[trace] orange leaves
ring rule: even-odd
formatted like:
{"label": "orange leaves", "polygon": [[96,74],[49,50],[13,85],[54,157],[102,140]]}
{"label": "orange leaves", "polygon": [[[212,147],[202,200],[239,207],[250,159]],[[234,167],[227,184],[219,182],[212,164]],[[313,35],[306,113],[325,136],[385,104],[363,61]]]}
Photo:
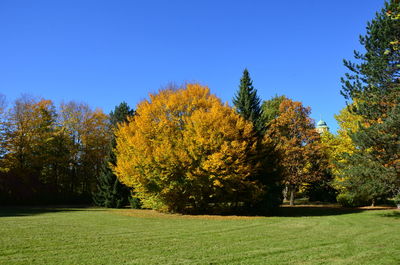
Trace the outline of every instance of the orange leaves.
{"label": "orange leaves", "polygon": [[301,102],[295,102],[286,98],[280,105],[279,109],[280,113],[278,117],[271,122],[271,126],[266,136],[266,140],[272,141],[276,143],[282,157],[280,163],[283,169],[286,183],[294,185],[298,185],[304,182],[317,180],[321,175],[319,170],[316,166],[316,161],[322,154],[321,147],[319,143],[319,136],[314,127],[313,122],[309,116],[310,112],[310,108],[306,108],[302,106]]}
{"label": "orange leaves", "polygon": [[251,158],[255,156],[255,138],[251,123],[245,121],[228,106],[224,105],[216,96],[211,94],[208,88],[197,84],[188,84],[186,88],[161,90],[158,94],[151,94],[149,99],[138,104],[136,111],[137,115],[130,119],[129,123],[121,125],[116,132],[117,138],[117,165],[114,169],[121,181],[135,189],[145,206],[166,209],[170,211],[182,211],[187,207],[197,208],[219,200],[233,200],[226,194],[231,194],[233,189],[239,189],[241,185],[253,190],[259,190],[256,184],[249,182],[248,178],[258,167],[252,163]]}

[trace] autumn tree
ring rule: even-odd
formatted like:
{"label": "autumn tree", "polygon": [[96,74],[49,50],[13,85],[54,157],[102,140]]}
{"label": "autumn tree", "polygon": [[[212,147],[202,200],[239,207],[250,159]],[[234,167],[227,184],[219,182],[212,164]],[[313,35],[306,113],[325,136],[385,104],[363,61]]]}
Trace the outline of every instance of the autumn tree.
{"label": "autumn tree", "polygon": [[42,99],[38,100],[28,96],[23,96],[15,101],[14,105],[8,113],[5,125],[5,132],[4,147],[6,151],[3,160],[3,169],[7,172],[8,180],[3,183],[8,189],[7,193],[19,200],[35,199],[43,195],[43,185],[54,183],[51,174],[45,174],[45,169],[51,160],[51,155],[49,151],[53,140],[54,128],[56,117],[56,112],[53,103],[49,100]]}
{"label": "autumn tree", "polygon": [[357,150],[349,155],[343,167],[343,174],[346,178],[346,184],[348,189],[355,194],[369,198],[373,204],[376,199],[390,195],[400,188],[400,125],[400,71],[400,51],[399,47],[400,39],[400,3],[393,0],[385,3],[384,7],[367,26],[367,32],[365,36],[360,36],[360,43],[365,47],[365,53],[355,52],[355,58],[356,62],[344,61],[345,65],[349,71],[342,80],[342,93],[347,100],[357,101],[357,105],[352,108],[353,113],[362,117],[364,122],[357,131],[350,135]]}
{"label": "autumn tree", "polygon": [[83,202],[84,196],[88,202],[89,196],[95,187],[95,179],[99,172],[107,150],[110,137],[109,121],[107,116],[100,110],[92,111],[87,105],[73,103],[63,104],[58,112],[51,100],[36,98],[26,95],[17,99],[9,109],[5,110],[0,103],[0,135],[1,139],[0,168],[0,200],[4,203],[64,203]]}
{"label": "autumn tree", "polygon": [[6,97],[2,94],[0,94],[0,170],[2,169],[2,165],[1,160],[6,151],[5,146],[5,144],[4,146],[6,140],[5,136],[6,120],[5,114],[6,112]]}
{"label": "autumn tree", "polygon": [[275,142],[280,153],[280,163],[283,173],[284,183],[289,186],[290,198],[290,205],[294,204],[295,193],[301,184],[313,182],[317,180],[323,176],[324,160],[324,156],[320,142],[320,138],[314,127],[314,123],[309,116],[310,112],[310,107],[306,108],[302,106],[301,102],[296,102],[285,98],[280,105],[279,110],[279,116],[272,121],[266,137]]}
{"label": "autumn tree", "polygon": [[[115,174],[111,171],[110,164],[115,167],[116,165],[116,157],[114,153],[114,149],[116,146],[116,142],[115,137],[113,134],[111,138],[110,137],[109,149],[108,153],[104,160],[100,173],[97,179],[97,190],[94,194],[93,198],[96,205],[112,208],[119,208],[126,204],[128,200],[129,193],[129,189],[119,181]],[[109,116],[112,129],[116,129],[119,124],[127,122],[129,117],[134,115],[134,111],[129,107],[127,103],[123,102],[115,107],[114,111],[111,112]]]}
{"label": "autumn tree", "polygon": [[142,101],[137,107],[135,116],[128,119],[129,123],[120,125],[116,133],[117,139],[117,164],[114,169],[119,179],[125,184],[133,188],[142,201],[145,207],[175,212],[196,211],[208,211],[212,208],[234,208],[247,203],[257,201],[263,193],[263,187],[258,181],[251,178],[259,166],[252,124],[239,116],[228,106],[223,104],[216,96],[211,94],[208,88],[197,84],[188,84],[185,88],[173,89],[169,88],[161,90],[156,94],[150,94],[150,99]]}
{"label": "autumn tree", "polygon": [[354,132],[358,129],[358,125],[361,120],[360,117],[353,114],[349,111],[349,107],[345,107],[335,117],[338,124],[340,126],[336,134],[326,131],[320,134],[321,142],[327,160],[326,173],[325,177],[313,184],[308,186],[307,187],[306,193],[310,201],[315,197],[319,197],[318,201],[322,201],[325,199],[326,201],[333,202],[339,198],[341,203],[341,199],[346,192],[346,190],[343,184],[344,179],[339,164],[345,161],[345,157],[349,154],[355,152],[355,147],[351,139],[350,134]]}
{"label": "autumn tree", "polygon": [[259,202],[256,210],[258,213],[262,212],[266,213],[270,211],[282,202],[281,195],[282,186],[280,181],[281,177],[277,161],[279,158],[273,143],[269,142],[263,141],[264,135],[268,125],[266,121],[263,109],[260,105],[261,101],[257,94],[257,90],[253,87],[253,83],[247,69],[245,69],[240,80],[239,90],[237,91],[233,101],[234,106],[238,114],[239,114],[245,119],[252,122],[254,130],[258,139],[257,145],[259,157],[258,156],[259,162],[262,165],[256,173],[255,171],[253,178],[256,179],[263,184],[265,188],[264,199]]}
{"label": "autumn tree", "polygon": [[342,109],[335,117],[338,123],[339,127],[337,134],[333,134],[329,132],[325,132],[321,137],[322,142],[325,147],[329,161],[329,168],[333,174],[334,178],[333,186],[340,192],[345,192],[345,188],[343,184],[345,177],[341,169],[346,162],[346,157],[352,154],[357,151],[355,146],[351,138],[351,135],[359,130],[360,125],[362,122],[362,117],[351,112],[350,110],[353,106],[353,104]]}
{"label": "autumn tree", "polygon": [[237,92],[233,100],[233,103],[235,107],[237,112],[245,119],[252,122],[255,129],[259,135],[262,135],[264,128],[265,123],[262,119],[262,110],[260,105],[261,101],[257,94],[257,90],[253,87],[253,83],[250,77],[250,75],[247,69],[244,69],[242,77],[240,80],[239,90]]}
{"label": "autumn tree", "polygon": [[52,127],[55,121],[55,109],[53,103],[49,100],[45,100],[43,99],[38,101],[33,98],[25,95],[24,97],[17,99],[13,107],[9,113],[6,138],[7,158],[11,167],[23,169],[28,168],[41,168],[39,164],[43,162],[43,157],[47,148],[47,144],[51,137],[52,131]]}
{"label": "autumn tree", "polygon": [[1,94],[0,95],[0,114],[3,116],[6,110],[6,99],[5,95]]}
{"label": "autumn tree", "polygon": [[69,161],[70,165],[67,184],[69,192],[74,194],[78,194],[89,197],[96,187],[96,180],[100,173],[104,159],[108,153],[111,134],[109,120],[108,116],[99,109],[93,110],[86,104],[70,102],[61,105],[59,118],[60,126],[67,135],[68,140],[66,142],[69,154]]}

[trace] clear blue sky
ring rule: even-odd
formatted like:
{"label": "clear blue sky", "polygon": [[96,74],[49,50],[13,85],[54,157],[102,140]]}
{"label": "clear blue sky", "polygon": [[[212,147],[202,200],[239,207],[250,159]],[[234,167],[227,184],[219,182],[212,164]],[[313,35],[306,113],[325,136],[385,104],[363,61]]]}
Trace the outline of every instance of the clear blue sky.
{"label": "clear blue sky", "polygon": [[354,49],[361,49],[358,40],[359,34],[364,33],[366,24],[383,5],[384,0],[339,0],[333,1],[311,0],[265,1],[207,0],[121,1],[78,0],[69,1],[56,0],[44,1],[0,0],[0,91],[11,102],[24,93],[51,99],[57,104],[63,101],[73,100],[87,103],[93,107],[100,107],[107,113],[123,100],[133,107],[149,94],[170,82],[196,81],[206,85],[224,101],[230,102],[238,86],[243,69],[248,67],[254,85],[262,99],[268,99],[276,94],[283,94],[312,108],[312,117],[317,120],[322,117],[334,131],[337,127],[333,116],[346,104],[340,93],[340,77],[346,72],[341,59],[351,58]]}

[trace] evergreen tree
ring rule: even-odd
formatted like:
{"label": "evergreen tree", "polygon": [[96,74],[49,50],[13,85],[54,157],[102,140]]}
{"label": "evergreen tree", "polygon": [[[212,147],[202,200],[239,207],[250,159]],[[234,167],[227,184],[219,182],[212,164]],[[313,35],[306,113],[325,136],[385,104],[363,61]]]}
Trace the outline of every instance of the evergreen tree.
{"label": "evergreen tree", "polygon": [[[110,144],[109,153],[103,164],[101,168],[101,172],[98,178],[98,185],[97,183],[98,191],[93,195],[93,199],[96,205],[111,208],[119,208],[126,204],[128,200],[130,193],[128,187],[122,184],[114,174],[110,168],[110,164],[116,166],[116,157],[113,151],[116,145],[115,135],[113,135]],[[112,127],[116,128],[119,123],[127,122],[129,116],[134,116],[134,111],[129,107],[127,103],[123,102],[120,105],[116,106],[114,110],[110,114],[110,122]]]}
{"label": "evergreen tree", "polygon": [[261,116],[262,112],[260,104],[261,103],[260,99],[257,94],[257,90],[253,87],[251,78],[247,69],[244,69],[242,79],[241,77],[239,89],[236,94],[233,100],[233,103],[236,108],[236,111],[243,117],[247,120],[252,122],[256,131],[260,135],[262,135],[264,130],[264,123]]}
{"label": "evergreen tree", "polygon": [[128,117],[132,116],[136,113],[135,112],[132,108],[131,110],[129,106],[126,102],[123,102],[119,104],[121,105],[116,106],[114,110],[115,111],[111,111],[110,116],[110,122],[113,127],[116,127],[118,123],[126,122],[128,121]]}
{"label": "evergreen tree", "polygon": [[257,92],[254,88],[248,70],[244,69],[239,88],[233,100],[233,103],[236,108],[237,113],[247,120],[252,122],[257,135],[258,161],[262,165],[258,171],[254,174],[253,178],[261,183],[264,187],[265,192],[262,200],[255,204],[247,208],[257,214],[271,214],[282,202],[282,171],[278,162],[279,157],[280,157],[275,145],[270,139],[265,140],[264,135],[267,127],[267,121],[260,103],[261,101],[257,94]]}
{"label": "evergreen tree", "polygon": [[390,195],[400,187],[400,91],[400,6],[398,1],[393,0],[385,3],[384,7],[367,26],[366,36],[360,36],[360,43],[365,47],[365,53],[355,52],[356,63],[344,60],[344,64],[350,71],[342,80],[343,85],[342,92],[346,99],[358,102],[351,109],[352,113],[362,116],[363,120],[359,130],[351,135],[352,140],[357,151],[347,156],[346,163],[342,163],[343,175],[347,179],[346,186],[350,192],[364,199],[369,199],[373,204],[376,199]]}

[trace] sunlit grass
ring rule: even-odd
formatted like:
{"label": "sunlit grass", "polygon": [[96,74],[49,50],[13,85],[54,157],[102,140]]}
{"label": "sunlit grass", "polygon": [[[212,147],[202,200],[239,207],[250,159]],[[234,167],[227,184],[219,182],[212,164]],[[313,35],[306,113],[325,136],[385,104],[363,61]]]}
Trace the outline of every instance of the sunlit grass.
{"label": "sunlit grass", "polygon": [[0,208],[0,264],[239,264],[400,264],[400,210],[345,210],[338,208],[284,207],[278,217],[204,216],[189,216],[162,214],[147,210],[114,210],[90,208],[86,209],[8,208]]}

